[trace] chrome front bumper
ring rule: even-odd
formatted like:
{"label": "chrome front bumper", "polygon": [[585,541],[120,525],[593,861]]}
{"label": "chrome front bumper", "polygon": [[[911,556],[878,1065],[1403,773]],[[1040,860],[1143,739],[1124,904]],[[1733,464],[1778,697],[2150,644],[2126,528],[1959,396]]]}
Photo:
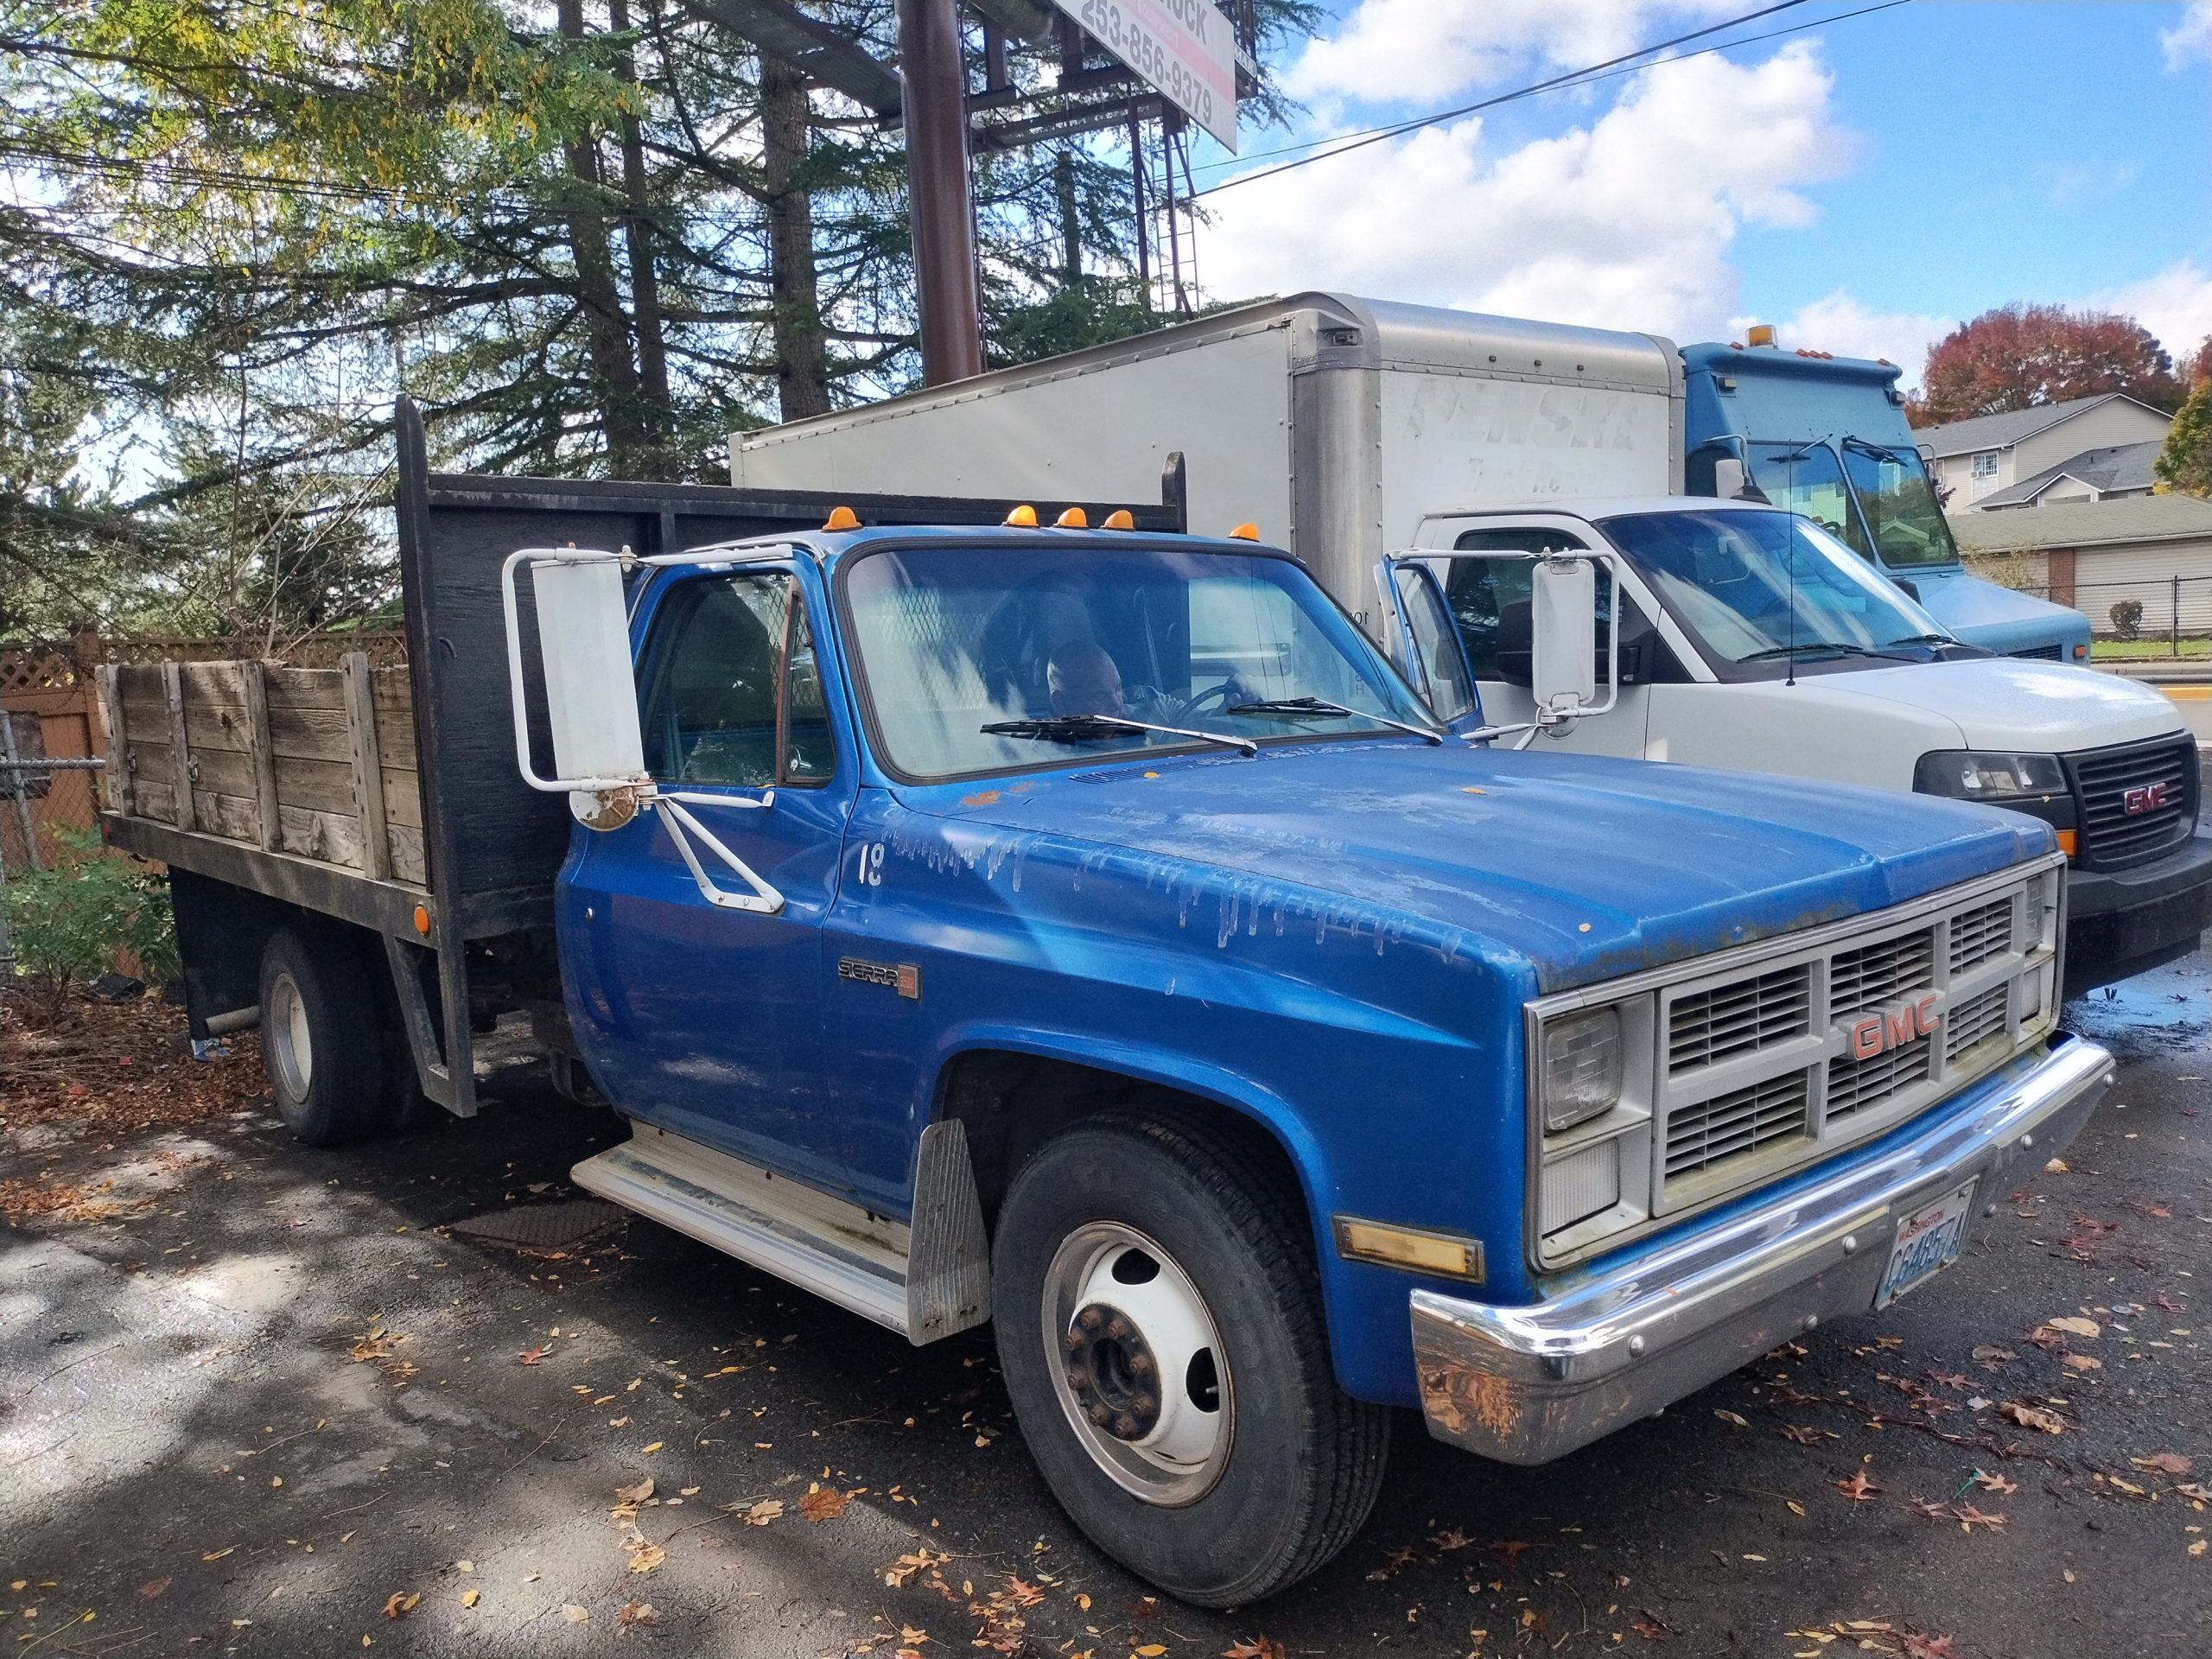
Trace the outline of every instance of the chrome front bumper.
{"label": "chrome front bumper", "polygon": [[1529,1465],[1552,1460],[1694,1392],[1827,1317],[1870,1311],[1881,1283],[1898,1220],[1976,1177],[1975,1207],[1986,1217],[2012,1178],[2034,1170],[2078,1132],[2113,1076],[2113,1058],[2102,1047],[2063,1033],[2033,1066],[2005,1076],[1983,1102],[1789,1197],[1726,1217],[1616,1267],[1574,1281],[1553,1300],[1522,1307],[1482,1304],[1422,1289],[1411,1293],[1413,1338],[1424,1414],[1434,1437],[1499,1460]]}

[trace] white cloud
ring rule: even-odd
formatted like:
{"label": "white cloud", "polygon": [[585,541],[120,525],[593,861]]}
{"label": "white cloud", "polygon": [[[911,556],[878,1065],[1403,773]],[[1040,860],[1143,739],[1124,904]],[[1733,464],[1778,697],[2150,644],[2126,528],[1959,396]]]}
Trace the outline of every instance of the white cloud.
{"label": "white cloud", "polygon": [[2161,31],[2160,40],[2168,70],[2178,72],[2196,59],[2212,60],[2212,0],[2190,0],[2183,16],[2173,29]]}
{"label": "white cloud", "polygon": [[1209,291],[1222,296],[1319,287],[1533,317],[1707,338],[1735,313],[1736,272],[1726,256],[1742,223],[1803,226],[1815,215],[1801,188],[1847,168],[1854,143],[1830,118],[1831,79],[1812,43],[1795,42],[1754,67],[1707,56],[1665,62],[1635,78],[1615,106],[1592,123],[1499,155],[1485,152],[1482,122],[1467,118],[1213,196],[1202,265]]}
{"label": "white cloud", "polygon": [[2133,315],[2144,324],[2177,359],[2187,358],[2212,332],[2212,273],[2188,258],[2173,263],[2151,276],[2094,295],[2084,302],[2088,307]]}
{"label": "white cloud", "polygon": [[1734,0],[1362,0],[1335,35],[1312,41],[1286,74],[1285,85],[1294,98],[1370,103],[1432,102],[1537,67],[1556,72],[1579,68],[1629,53],[1662,32],[1652,25],[1659,21],[1700,20],[1734,10]]}
{"label": "white cloud", "polygon": [[1730,338],[1740,340],[1751,321],[1778,322],[1782,346],[1824,351],[1840,356],[1886,359],[1904,369],[1904,386],[1916,388],[1929,346],[1956,327],[1957,319],[1929,314],[1876,312],[1840,288],[1800,308],[1786,321],[1768,317],[1738,317],[1730,322]]}

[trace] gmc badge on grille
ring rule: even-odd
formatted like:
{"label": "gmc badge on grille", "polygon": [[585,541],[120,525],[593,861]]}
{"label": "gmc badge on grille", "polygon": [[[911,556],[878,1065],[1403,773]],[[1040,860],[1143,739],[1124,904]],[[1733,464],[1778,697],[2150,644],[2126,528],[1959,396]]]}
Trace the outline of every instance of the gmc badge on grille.
{"label": "gmc badge on grille", "polygon": [[1942,1001],[1941,993],[1930,992],[1914,999],[1897,1001],[1851,1020],[1846,1027],[1848,1052],[1853,1060],[1868,1060],[1935,1032],[1936,1013]]}
{"label": "gmc badge on grille", "polygon": [[2126,815],[2135,816],[2165,807],[2171,803],[2171,786],[2164,780],[2126,790],[2123,796],[2123,806]]}

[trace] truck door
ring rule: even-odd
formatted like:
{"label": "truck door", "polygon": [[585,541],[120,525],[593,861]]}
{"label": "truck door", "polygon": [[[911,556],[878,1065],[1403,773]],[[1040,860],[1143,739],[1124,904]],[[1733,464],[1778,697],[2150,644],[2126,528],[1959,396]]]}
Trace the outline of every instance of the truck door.
{"label": "truck door", "polygon": [[1378,576],[1395,620],[1389,631],[1389,650],[1396,664],[1440,720],[1457,730],[1481,724],[1482,714],[1468,660],[1434,573],[1418,559],[1387,560]]}
{"label": "truck door", "polygon": [[[614,832],[585,836],[564,877],[561,914],[578,1033],[595,1072],[626,1113],[754,1162],[833,1187],[847,1185],[822,1062],[823,924],[833,899],[856,769],[849,747],[842,755],[817,665],[807,590],[796,569],[784,564],[683,576],[653,602],[639,662],[645,768],[664,788],[682,791],[686,812],[781,897],[772,914],[715,906],[654,812]],[[712,857],[696,853],[709,880],[734,891],[738,885]]]}
{"label": "truck door", "polygon": [[[1530,692],[1530,554],[1589,550],[1586,543],[1571,532],[1551,527],[1486,526],[1461,532],[1450,555],[1435,558],[1446,601],[1474,677],[1485,720],[1497,726],[1533,720],[1535,708]],[[1664,650],[1631,601],[1622,642],[1622,685],[1616,706],[1608,713],[1576,721],[1563,734],[1535,739],[1539,745],[1557,744],[1573,751],[1642,758],[1645,754],[1649,709],[1637,647]],[[1600,700],[1604,696],[1607,643],[1617,610],[1614,580],[1601,562],[1596,598]]]}

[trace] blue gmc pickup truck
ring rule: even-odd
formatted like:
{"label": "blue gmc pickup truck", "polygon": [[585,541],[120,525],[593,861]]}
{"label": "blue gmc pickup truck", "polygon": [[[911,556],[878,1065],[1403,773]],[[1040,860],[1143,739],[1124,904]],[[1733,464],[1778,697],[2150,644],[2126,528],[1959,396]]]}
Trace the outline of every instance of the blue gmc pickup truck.
{"label": "blue gmc pickup truck", "polygon": [[1028,1446],[1068,1514],[1102,1548],[1175,1596],[1209,1605],[1249,1604],[1314,1570],[1354,1536],[1379,1490],[1392,1408],[1420,1409],[1435,1437],[1491,1459],[1541,1463],[1663,1408],[1821,1319],[1881,1308],[1942,1268],[1993,1200],[2072,1136],[2112,1076],[2107,1053],[2056,1029],[2063,869],[2047,825],[1990,808],[1776,779],[1495,748],[1446,728],[1294,559],[1250,542],[1178,535],[1165,508],[1115,514],[1110,527],[960,525],[948,503],[867,502],[869,529],[798,497],[429,476],[402,480],[423,868],[379,876],[159,816],[154,791],[108,818],[111,837],[172,862],[195,1031],[260,1020],[280,1107],[310,1140],[359,1135],[393,1121],[393,1089],[358,1056],[360,1006],[383,1009],[409,1095],[472,1111],[467,1033],[507,1008],[533,1014],[564,1089],[628,1118],[630,1139],[576,1166],[577,1183],[925,1343],[988,1321]]}

